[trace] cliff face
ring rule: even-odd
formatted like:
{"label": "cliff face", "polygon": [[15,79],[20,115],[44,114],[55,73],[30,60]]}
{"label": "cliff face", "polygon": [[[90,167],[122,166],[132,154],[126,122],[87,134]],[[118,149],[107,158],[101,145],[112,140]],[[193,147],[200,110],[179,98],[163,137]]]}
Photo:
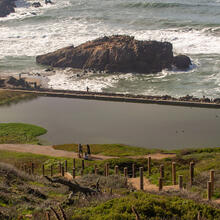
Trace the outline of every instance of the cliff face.
{"label": "cliff face", "polygon": [[11,13],[15,12],[15,9],[14,8],[16,7],[15,2],[15,0],[0,0],[0,17],[4,17],[10,14]]}
{"label": "cliff face", "polygon": [[139,41],[134,39],[134,37],[126,36],[113,36],[100,38],[92,41],[87,42],[76,47],[67,47],[48,54],[37,56],[36,60],[38,64],[48,65],[56,67],[68,67],[86,69],[104,70],[110,72],[126,72],[149,73],[153,73],[160,72],[162,69],[171,67],[173,60],[172,44],[167,42],[147,41]]}

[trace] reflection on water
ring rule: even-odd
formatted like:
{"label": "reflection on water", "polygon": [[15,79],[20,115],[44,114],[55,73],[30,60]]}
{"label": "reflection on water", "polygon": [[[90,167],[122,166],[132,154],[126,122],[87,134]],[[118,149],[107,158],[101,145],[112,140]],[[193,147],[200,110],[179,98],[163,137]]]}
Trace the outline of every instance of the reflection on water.
{"label": "reflection on water", "polygon": [[2,102],[0,102],[0,107],[5,106],[10,107],[10,106],[15,104],[20,103],[20,104],[24,102],[29,102],[30,100],[37,99],[38,97],[38,96],[34,94],[30,94],[26,93],[23,97],[21,95],[19,98],[19,96],[16,98],[14,100],[12,96],[11,100],[9,96],[8,98],[5,102],[4,97]]}
{"label": "reflection on water", "polygon": [[87,100],[47,97],[40,97],[40,98],[10,106],[0,106],[0,122],[20,122],[36,124],[47,129],[48,133],[41,137],[54,144],[73,143],[119,143],[152,148],[160,148],[164,149],[194,147],[211,147],[220,146],[220,138],[219,134],[220,128],[220,110],[216,109],[209,109],[167,106],[152,104],[138,104]]}

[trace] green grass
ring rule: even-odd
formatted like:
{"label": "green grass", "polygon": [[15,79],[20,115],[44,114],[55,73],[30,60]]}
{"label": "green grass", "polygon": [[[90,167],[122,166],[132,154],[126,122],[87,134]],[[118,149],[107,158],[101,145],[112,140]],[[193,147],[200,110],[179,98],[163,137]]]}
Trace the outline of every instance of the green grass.
{"label": "green grass", "polygon": [[[136,175],[139,176],[139,167],[144,167],[144,175],[149,179],[151,183],[158,185],[159,171],[160,164],[164,164],[165,170],[164,185],[172,185],[171,168],[172,162],[175,161],[176,163],[177,179],[178,184],[178,176],[183,175],[184,186],[187,187],[187,191],[198,192],[204,198],[206,198],[206,192],[207,182],[209,179],[209,173],[210,169],[214,169],[216,171],[215,184],[215,190],[213,198],[220,198],[220,157],[219,148],[214,148],[212,149],[198,149],[186,154],[182,154],[177,151],[177,158],[168,158],[161,160],[152,160],[152,175],[148,176],[147,169],[147,159],[143,158],[136,159],[119,157],[106,160],[96,161],[85,161],[85,167],[84,174],[94,173],[94,165],[96,164],[99,169],[99,172],[102,176],[104,173],[105,164],[108,163],[110,168],[109,174],[113,174],[115,165],[118,165],[119,171],[123,176],[123,171],[124,167],[128,167],[128,173],[131,174],[132,165],[134,162],[136,169]],[[73,160],[70,158],[58,158],[25,153],[19,153],[3,151],[0,151],[0,160],[20,167],[21,164],[33,162],[36,166],[36,173],[41,174],[41,167],[43,163],[45,166],[47,175],[50,175],[50,166],[53,165],[54,167],[54,173],[58,173],[59,162],[63,163],[66,159],[68,162],[68,171],[72,174]],[[191,161],[195,161],[195,184],[191,189],[189,186],[189,164]],[[80,175],[81,165],[81,159],[76,159],[76,175]]]}
{"label": "green grass", "polygon": [[[92,155],[93,154],[99,154],[107,156],[115,156],[119,157],[128,156],[142,156],[151,153],[159,152],[159,150],[155,149],[149,149],[138,147],[128,146],[120,144],[91,144],[90,146]],[[60,150],[64,150],[69,151],[78,152],[78,145],[76,144],[64,144],[62,145],[56,145],[54,147],[53,145],[54,149]],[[82,146],[85,148],[83,149],[86,153],[86,146]]]}
{"label": "green grass", "polygon": [[[19,168],[26,163],[29,168],[32,162],[33,163],[34,163],[35,170],[35,174],[41,174],[42,172],[42,167],[43,163],[45,165],[46,173],[48,176],[50,173],[50,166],[53,165],[54,169],[54,174],[58,174],[58,166],[61,161],[63,165],[65,160],[67,160],[68,166],[68,172],[72,172],[73,163],[73,159],[69,158],[57,157],[52,157],[48,156],[29,153],[24,153],[1,150],[0,151],[0,162],[2,162],[10,164],[18,168]],[[85,168],[84,172],[85,174],[94,172],[94,163],[98,163],[97,164],[101,163],[101,161],[97,162],[93,161],[85,161]],[[80,159],[76,159],[76,171],[77,175],[79,175],[82,163]]]}
{"label": "green grass", "polygon": [[28,153],[24,153],[14,152],[10,151],[0,150],[0,161],[6,163],[10,164],[18,168],[19,168],[24,164],[30,165],[31,162],[33,162],[35,166],[35,169],[36,173],[40,173],[41,171],[42,164],[51,159],[51,157],[47,156],[34,154]]}
{"label": "green grass", "polygon": [[[178,219],[196,219],[199,210],[204,218],[209,219],[219,219],[220,211],[206,204],[196,203],[195,201],[171,196],[162,196],[139,192],[137,193],[130,193],[127,189],[123,195],[122,194],[123,189],[119,188],[117,194],[120,198],[111,199],[105,202],[101,201],[94,201],[85,208],[74,206],[65,207],[72,210],[72,219],[121,219],[136,219],[131,209],[132,205],[136,208],[142,219],[170,219],[175,216]],[[167,186],[171,180],[171,162],[174,161],[177,163],[177,175],[182,174],[185,176],[184,181],[186,182],[188,173],[189,163],[191,160],[195,160],[195,179],[202,183],[203,185],[196,184],[188,191],[198,192],[205,197],[206,187],[207,180],[200,180],[200,175],[204,173],[209,179],[209,170],[214,168],[217,172],[220,167],[220,155],[217,149],[209,151],[195,152],[184,155],[178,154],[177,158],[158,160],[152,160],[152,172],[151,181],[157,183],[159,172],[159,167],[162,162],[165,166],[165,181]],[[64,159],[68,161],[68,172],[72,171],[73,162],[71,158],[61,158],[25,153],[21,153],[5,151],[0,151],[0,161],[9,163],[19,168],[21,164],[33,162],[35,165],[35,173],[41,174],[41,168],[42,164],[45,164],[46,174],[50,176],[50,165],[54,165],[54,174],[58,173],[58,166],[59,162],[64,163]],[[145,175],[147,175],[147,159],[114,158],[103,161],[85,161],[85,174],[94,172],[94,164],[97,164],[101,173],[103,173],[105,163],[109,162],[110,170],[110,174],[113,174],[114,165],[119,165],[119,169],[123,174],[123,168],[127,166],[130,172],[132,163],[135,163],[137,168],[137,176],[138,174],[138,167],[143,166],[145,171]],[[61,202],[65,199],[69,192],[64,193],[55,187],[44,190],[44,188],[48,186],[44,182],[40,182],[37,180],[28,180],[27,184],[31,187],[41,189],[51,200],[55,199],[56,201]],[[220,194],[220,185],[218,185],[219,177],[216,180],[216,186],[213,198],[219,198]],[[10,207],[10,204],[2,197],[0,200],[0,206]],[[76,160],[77,175],[79,175],[81,167],[81,159]],[[12,185],[11,189],[17,190]],[[22,197],[24,201],[28,204],[28,202]],[[0,177],[0,183],[2,177]]]}
{"label": "green grass", "polygon": [[27,144],[25,143],[32,144],[38,144],[39,142],[37,138],[37,137],[46,133],[48,131],[47,130],[41,127],[34,125],[19,123],[0,123],[0,144]]}
{"label": "green grass", "polygon": [[135,219],[135,215],[132,211],[132,205],[136,209],[142,220],[143,219],[173,219],[190,220],[197,219],[198,212],[200,211],[202,216],[207,219],[216,219],[216,220],[220,218],[220,209],[216,209],[206,204],[199,204],[192,200],[178,198],[180,197],[162,196],[154,195],[146,193],[139,192],[137,193],[132,193],[129,195],[122,198],[116,198],[101,204],[95,207],[84,208],[80,209],[75,209],[71,219],[77,220],[75,219],[103,220],[111,220],[116,219],[120,220]]}
{"label": "green grass", "polygon": [[12,103],[16,103],[21,101],[28,100],[38,97],[37,96],[36,94],[23,93],[21,92],[7,91],[2,91],[1,89],[0,94],[0,105],[8,105]]}
{"label": "green grass", "polygon": [[[198,192],[204,199],[207,194],[207,181],[209,181],[210,172],[211,168],[215,170],[215,189],[214,193],[213,198],[220,198],[220,148],[219,147],[215,148],[207,148],[191,150],[184,150],[177,152],[177,157],[171,159],[169,158],[158,161],[154,160],[152,162],[152,175],[148,176],[148,175],[145,171],[145,176],[149,179],[151,183],[158,185],[158,179],[160,175],[159,170],[161,164],[164,164],[165,172],[165,176],[163,181],[165,185],[172,185],[172,175],[171,177],[172,161],[176,162],[177,182],[178,184],[178,176],[183,175],[184,184],[189,191]],[[194,180],[194,184],[192,188],[189,185],[189,164],[191,161],[195,162],[194,170],[195,176]]]}

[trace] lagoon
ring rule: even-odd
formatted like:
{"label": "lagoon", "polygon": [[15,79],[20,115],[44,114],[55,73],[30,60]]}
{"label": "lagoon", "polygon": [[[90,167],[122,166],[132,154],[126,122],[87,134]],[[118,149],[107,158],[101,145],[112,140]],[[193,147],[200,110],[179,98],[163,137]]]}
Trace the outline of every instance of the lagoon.
{"label": "lagoon", "polygon": [[0,107],[0,122],[20,122],[34,124],[47,128],[48,132],[40,138],[47,141],[51,144],[80,143],[84,144],[91,143],[114,144],[118,143],[149,148],[172,149],[176,149],[200,147],[215,147],[220,146],[220,109],[197,108],[169,106],[154,104],[144,104],[101,101],[76,99],[68,98],[45,97],[39,97],[39,98],[25,102]]}

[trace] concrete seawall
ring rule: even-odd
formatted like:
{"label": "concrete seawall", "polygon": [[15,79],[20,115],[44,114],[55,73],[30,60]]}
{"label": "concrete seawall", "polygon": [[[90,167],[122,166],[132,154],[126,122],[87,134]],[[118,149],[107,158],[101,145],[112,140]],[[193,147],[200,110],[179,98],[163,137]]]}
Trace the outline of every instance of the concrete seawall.
{"label": "concrete seawall", "polygon": [[220,104],[212,102],[205,102],[199,101],[195,102],[193,101],[182,101],[170,99],[163,99],[163,96],[147,96],[141,95],[121,94],[109,93],[91,92],[77,91],[63,90],[41,89],[36,89],[14,88],[1,88],[0,90],[15,91],[19,92],[32,93],[39,95],[39,96],[58,97],[72,98],[87,99],[97,100],[108,101],[127,102],[134,103],[158,104],[166,105],[183,106],[193,107],[214,108],[220,108]]}

